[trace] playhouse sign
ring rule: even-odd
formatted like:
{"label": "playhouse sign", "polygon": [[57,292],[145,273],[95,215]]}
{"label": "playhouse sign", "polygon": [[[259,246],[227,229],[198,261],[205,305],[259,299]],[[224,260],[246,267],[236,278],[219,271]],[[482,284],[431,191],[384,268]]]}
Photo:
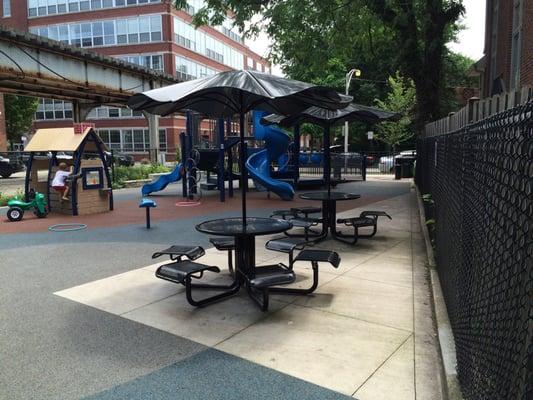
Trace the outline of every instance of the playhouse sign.
{"label": "playhouse sign", "polygon": [[74,126],[74,134],[83,134],[87,128],[91,128],[93,129],[95,128],[95,124],[93,123],[87,123],[83,122],[85,123],[74,123],[73,128]]}

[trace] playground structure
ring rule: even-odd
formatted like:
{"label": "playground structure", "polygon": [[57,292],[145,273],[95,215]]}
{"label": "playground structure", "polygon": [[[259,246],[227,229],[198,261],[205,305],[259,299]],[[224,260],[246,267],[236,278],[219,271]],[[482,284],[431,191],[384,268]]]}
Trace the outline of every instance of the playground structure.
{"label": "playground structure", "polygon": [[[65,214],[76,215],[83,215],[106,212],[113,210],[113,195],[109,170],[106,161],[104,152],[106,147],[94,130],[90,127],[81,124],[74,127],[66,128],[38,129],[25,149],[30,154],[27,164],[25,183],[25,201],[29,201],[31,191],[45,194],[48,207],[48,212],[52,211]],[[72,173],[73,178],[68,183],[71,189],[69,201],[62,200],[60,193],[51,188],[51,183],[61,161],[73,168]]]}
{"label": "playground structure", "polygon": [[[181,181],[184,197],[191,200],[200,196],[202,190],[218,190],[221,203],[225,201],[226,191],[229,198],[234,196],[234,181],[240,179],[240,171],[236,166],[240,165],[237,148],[239,143],[238,137],[233,131],[233,122],[229,119],[216,119],[214,125],[215,137],[210,144],[200,136],[199,126],[202,116],[191,112],[186,112],[186,131],[180,134],[181,160],[171,173],[159,176],[154,182],[144,185],[141,195],[145,196],[165,189],[169,183]],[[300,143],[299,124],[293,127],[293,139],[283,130],[275,125],[263,125],[260,121],[267,113],[255,110],[252,114],[251,129],[253,136],[246,136],[245,148],[247,172],[255,184],[256,189],[271,192],[286,200],[292,200],[296,188],[322,187],[325,181],[324,170],[325,160],[322,152],[305,153],[300,151]],[[341,180],[340,165],[336,168],[334,160],[334,184]],[[361,158],[361,176],[364,180],[364,159]],[[313,170],[314,174],[301,174],[302,170]],[[261,147],[256,146],[260,143]]]}
{"label": "playground structure", "polygon": [[258,140],[262,140],[266,143],[264,149],[249,156],[246,163],[246,167],[251,178],[258,184],[267,190],[276,194],[284,200],[292,200],[294,196],[294,188],[290,183],[273,178],[271,174],[271,167],[273,162],[277,163],[279,172],[287,172],[287,166],[289,158],[287,152],[289,147],[290,137],[284,132],[276,126],[262,126],[259,121],[266,113],[257,111],[253,113],[254,137]]}

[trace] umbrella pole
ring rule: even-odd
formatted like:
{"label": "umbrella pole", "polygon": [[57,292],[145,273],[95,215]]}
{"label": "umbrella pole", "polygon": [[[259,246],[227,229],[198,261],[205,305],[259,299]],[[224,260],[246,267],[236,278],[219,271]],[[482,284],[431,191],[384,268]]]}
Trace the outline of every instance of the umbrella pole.
{"label": "umbrella pole", "polygon": [[327,187],[328,194],[328,198],[330,197],[331,189],[330,179],[331,175],[331,168],[330,145],[330,128],[329,124],[324,127],[324,167],[325,183]]}
{"label": "umbrella pole", "polygon": [[245,146],[244,135],[245,137],[244,119],[245,115],[242,111],[240,114],[240,164],[241,180],[240,184],[241,188],[242,204],[242,210],[243,226],[246,226],[246,217],[247,219],[246,210],[246,188],[247,176],[245,162]]}

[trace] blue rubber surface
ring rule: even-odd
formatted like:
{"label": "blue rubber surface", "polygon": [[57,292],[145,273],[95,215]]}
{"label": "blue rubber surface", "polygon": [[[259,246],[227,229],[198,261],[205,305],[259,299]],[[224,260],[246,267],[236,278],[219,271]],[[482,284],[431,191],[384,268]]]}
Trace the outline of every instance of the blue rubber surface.
{"label": "blue rubber surface", "polygon": [[165,189],[169,183],[176,182],[181,179],[181,173],[182,163],[178,163],[172,172],[160,176],[153,182],[143,185],[141,192],[142,192],[142,196],[146,196],[152,193],[160,191]]}
{"label": "blue rubber surface", "polygon": [[284,200],[292,200],[294,196],[294,188],[289,183],[273,179],[270,175],[270,167],[271,161],[275,160],[281,165],[286,164],[286,155],[290,139],[288,135],[275,125],[268,126],[264,126],[260,123],[260,119],[266,114],[263,112],[254,111],[253,117],[254,129],[254,137],[258,140],[264,140],[267,148],[254,154],[249,157],[246,163],[246,167],[250,176],[255,182],[281,197]]}
{"label": "blue rubber surface", "polygon": [[273,400],[280,399],[333,400],[353,399],[344,395],[273,370],[213,349],[208,349],[184,360],[95,395],[84,398],[88,400],[168,400],[205,400],[209,399],[224,400],[248,400],[257,399]]}

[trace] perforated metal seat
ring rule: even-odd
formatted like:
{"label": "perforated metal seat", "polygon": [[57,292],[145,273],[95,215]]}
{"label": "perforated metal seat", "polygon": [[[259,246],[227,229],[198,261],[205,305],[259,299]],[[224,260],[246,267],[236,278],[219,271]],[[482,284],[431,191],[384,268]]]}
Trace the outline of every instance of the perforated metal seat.
{"label": "perforated metal seat", "polygon": [[[197,246],[174,245],[166,249],[153,254],[151,258],[156,258],[167,254],[173,262],[161,265],[155,272],[155,276],[161,279],[175,283],[184,285],[186,290],[186,296],[189,303],[194,306],[201,306],[235,294],[240,287],[236,279],[229,285],[192,284],[192,279],[201,279],[206,271],[219,273],[220,269],[216,266],[212,266],[199,263],[192,261],[199,258],[205,254],[204,248]],[[192,296],[192,288],[218,290],[223,290],[223,292],[200,300],[194,300]],[[181,259],[186,256],[188,260]]]}
{"label": "perforated metal seat", "polygon": [[[156,271],[156,277],[176,283],[185,284],[187,279],[190,278],[200,279],[205,271],[209,271],[219,273],[220,269],[215,266],[210,266],[190,261],[185,260],[183,261],[178,261],[160,266]],[[198,274],[200,275],[193,275]]]}
{"label": "perforated metal seat", "polygon": [[306,219],[310,214],[322,213],[322,208],[320,207],[306,206],[308,207],[294,207],[290,210],[298,214],[303,214]]}
{"label": "perforated metal seat", "polygon": [[327,262],[331,264],[334,268],[338,268],[341,260],[339,255],[337,252],[325,250],[316,250],[304,250],[300,252],[294,260],[294,262],[301,261],[306,261],[314,263],[323,262]]}
{"label": "perforated metal seat", "polygon": [[[341,218],[337,219],[337,223],[346,225],[354,228],[354,232],[353,235],[349,235],[338,232],[337,235],[342,241],[342,238],[347,238],[344,240],[346,243],[355,244],[359,238],[366,238],[373,237],[377,232],[377,223],[379,217],[387,217],[388,219],[392,219],[390,215],[383,211],[362,211],[358,217],[345,218]],[[363,234],[359,233],[358,228],[370,227],[374,228],[370,234]]]}
{"label": "perforated metal seat", "polygon": [[[281,265],[272,265],[270,266],[265,266],[256,268],[256,276],[248,281],[248,290],[251,297],[259,306],[262,311],[267,311],[269,306],[269,295],[270,291],[275,291],[280,289],[273,286],[286,285],[295,282],[296,277],[294,273]],[[260,297],[256,294],[260,293]]]}
{"label": "perforated metal seat", "polygon": [[302,250],[305,246],[313,244],[313,243],[301,238],[283,237],[270,239],[265,245],[266,249],[279,252],[285,253],[289,255],[289,262],[288,267],[292,270],[293,258],[293,254],[295,250]]}
{"label": "perforated metal seat", "polygon": [[293,209],[287,210],[289,209],[285,209],[281,210],[275,210],[271,213],[270,217],[273,218],[280,217],[283,219],[291,219],[297,216],[297,213],[292,210]]}
{"label": "perforated metal seat", "polygon": [[340,264],[340,258],[337,252],[325,250],[302,250],[294,259],[293,265],[298,261],[303,262],[305,261],[310,262],[313,270],[313,281],[310,287],[306,288],[286,288],[270,287],[270,292],[282,294],[293,294],[306,295],[311,293],[318,287],[319,279],[319,262],[327,262],[335,268],[338,268]]}
{"label": "perforated metal seat", "polygon": [[262,289],[267,288],[274,286],[288,284],[295,282],[295,274],[291,271],[286,271],[284,272],[279,272],[261,275],[249,281],[249,283],[252,288]]}
{"label": "perforated metal seat", "polygon": [[234,238],[230,237],[223,237],[219,238],[213,237],[215,238],[209,238],[209,240],[214,246],[217,250],[222,251],[228,251],[228,268],[231,275],[234,275],[233,260],[233,251],[235,248],[235,243]]}
{"label": "perforated metal seat", "polygon": [[347,226],[362,227],[374,226],[376,221],[372,218],[366,217],[353,217],[351,218],[341,218],[337,219],[337,223],[343,224]]}
{"label": "perforated metal seat", "polygon": [[228,237],[224,237],[220,238],[209,238],[210,243],[212,243],[217,250],[225,251],[230,250],[234,250],[235,248],[235,243],[234,238]]}
{"label": "perforated metal seat", "polygon": [[153,253],[152,258],[157,258],[163,255],[169,255],[171,260],[179,260],[182,256],[186,256],[190,261],[195,260],[206,254],[205,251],[202,247],[198,246],[177,245],[173,245],[173,246],[158,252]]}

